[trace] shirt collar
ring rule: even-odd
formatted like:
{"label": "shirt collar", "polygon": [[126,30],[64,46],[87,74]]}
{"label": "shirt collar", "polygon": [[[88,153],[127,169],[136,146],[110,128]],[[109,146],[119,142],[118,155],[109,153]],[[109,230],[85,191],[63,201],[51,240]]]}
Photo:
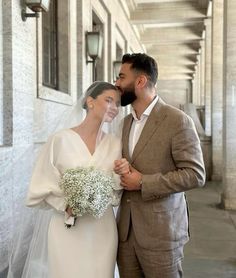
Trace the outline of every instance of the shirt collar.
{"label": "shirt collar", "polygon": [[[149,105],[145,110],[141,116],[140,119],[141,121],[144,117],[144,116],[148,117],[150,114],[152,110],[157,102],[159,98],[157,94]],[[131,112],[132,114],[134,119],[138,121],[139,119],[137,117],[134,109],[133,108]]]}

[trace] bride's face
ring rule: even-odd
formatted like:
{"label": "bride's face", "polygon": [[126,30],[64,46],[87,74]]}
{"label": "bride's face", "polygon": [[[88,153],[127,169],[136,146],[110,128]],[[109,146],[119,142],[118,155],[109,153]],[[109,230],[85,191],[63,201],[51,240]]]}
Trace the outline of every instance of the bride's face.
{"label": "bride's face", "polygon": [[97,98],[93,100],[93,103],[94,107],[93,111],[97,117],[98,117],[103,121],[107,122],[111,122],[117,115],[119,111],[120,101],[120,97],[118,92],[114,90],[110,89],[111,90],[107,90],[103,91],[103,93],[97,96]]}

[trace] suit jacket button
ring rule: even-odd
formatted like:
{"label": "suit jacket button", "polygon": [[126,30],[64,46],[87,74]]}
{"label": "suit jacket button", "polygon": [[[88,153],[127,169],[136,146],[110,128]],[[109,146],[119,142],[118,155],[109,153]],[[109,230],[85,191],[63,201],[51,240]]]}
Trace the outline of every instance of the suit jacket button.
{"label": "suit jacket button", "polygon": [[128,202],[126,203],[130,203],[131,200],[129,199],[125,200]]}

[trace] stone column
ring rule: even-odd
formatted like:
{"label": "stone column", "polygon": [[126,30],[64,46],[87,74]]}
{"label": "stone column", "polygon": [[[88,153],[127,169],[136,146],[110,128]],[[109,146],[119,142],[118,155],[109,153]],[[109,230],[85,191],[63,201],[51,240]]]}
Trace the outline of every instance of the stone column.
{"label": "stone column", "polygon": [[211,18],[209,18],[204,21],[205,25],[206,36],[205,51],[205,132],[207,136],[211,136],[211,57],[212,41],[211,43],[212,37],[212,30],[211,32],[212,27]]}
{"label": "stone column", "polygon": [[200,105],[201,101],[201,85],[200,87],[201,83],[201,63],[200,54],[197,54],[197,55],[196,59],[197,57],[196,68],[197,78],[196,82],[197,80],[197,105]]}
{"label": "stone column", "polygon": [[212,33],[212,180],[222,180],[222,139],[223,117],[223,0],[213,0],[213,10]]}
{"label": "stone column", "polygon": [[195,70],[195,73],[193,77],[192,84],[192,103],[196,105],[197,105],[197,92],[198,94],[197,90],[198,92],[197,87],[197,73]]}
{"label": "stone column", "polygon": [[191,83],[190,88],[191,86],[191,91],[190,95],[189,102],[194,103],[193,98],[194,100],[194,73],[193,76],[191,80],[190,81],[190,85]]}
{"label": "stone column", "polygon": [[199,64],[200,63],[196,62],[195,69],[194,78],[193,76],[192,85],[192,100],[193,104],[198,105],[199,105],[200,97],[200,88],[199,83],[200,85],[199,78],[200,80],[199,68]]}
{"label": "stone column", "polygon": [[205,103],[205,39],[201,41],[200,44],[201,47],[200,52],[201,66],[200,70],[201,74],[200,86],[201,96],[200,105],[204,105]]}
{"label": "stone column", "polygon": [[222,196],[222,202],[227,210],[228,209],[236,210],[236,46],[236,19],[235,15],[236,11],[236,0],[225,0],[224,3],[224,82],[223,105],[223,174],[223,184],[224,188]]}

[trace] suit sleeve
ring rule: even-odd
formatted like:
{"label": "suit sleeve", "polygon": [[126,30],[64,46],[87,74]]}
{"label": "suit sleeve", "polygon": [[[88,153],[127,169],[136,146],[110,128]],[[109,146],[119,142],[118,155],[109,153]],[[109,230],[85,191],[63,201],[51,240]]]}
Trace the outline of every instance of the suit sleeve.
{"label": "suit sleeve", "polygon": [[26,202],[26,206],[33,207],[37,206],[42,208],[50,206],[57,210],[61,211],[65,210],[64,196],[62,191],[59,186],[60,174],[54,163],[55,157],[57,150],[55,146],[55,138],[51,137],[48,141],[43,147],[39,154],[32,176],[28,192]]}
{"label": "suit sleeve", "polygon": [[196,187],[200,187],[204,185],[205,181],[205,171],[202,153],[199,138],[196,131],[194,124],[191,118],[186,117],[184,123],[179,130],[173,135],[171,142],[171,156],[176,167],[175,170],[164,173],[158,173],[150,175],[143,175],[142,198],[145,200],[149,200],[161,198],[168,196],[169,194],[186,191]]}

